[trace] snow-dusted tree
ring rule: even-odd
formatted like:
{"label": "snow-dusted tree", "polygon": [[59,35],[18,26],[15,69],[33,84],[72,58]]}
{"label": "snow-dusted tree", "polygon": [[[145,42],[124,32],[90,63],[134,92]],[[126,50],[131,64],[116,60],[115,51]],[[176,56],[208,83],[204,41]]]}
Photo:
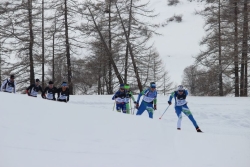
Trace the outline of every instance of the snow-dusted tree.
{"label": "snow-dusted tree", "polygon": [[35,79],[35,66],[34,62],[39,54],[39,47],[35,38],[37,34],[39,28],[37,24],[37,20],[35,18],[40,14],[40,10],[36,10],[35,6],[32,0],[25,0],[21,1],[17,0],[12,0],[8,1],[0,1],[1,10],[0,14],[1,22],[1,39],[5,39],[4,46],[8,51],[11,56],[16,59],[14,61],[10,62],[6,65],[6,69],[11,73],[15,73],[17,77],[18,82],[19,86],[23,89],[27,82],[33,83]]}

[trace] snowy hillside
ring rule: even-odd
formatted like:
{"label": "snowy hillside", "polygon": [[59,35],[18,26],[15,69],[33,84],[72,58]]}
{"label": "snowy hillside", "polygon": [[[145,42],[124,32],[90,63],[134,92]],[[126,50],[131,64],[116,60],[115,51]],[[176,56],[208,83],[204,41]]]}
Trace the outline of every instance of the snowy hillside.
{"label": "snowy hillside", "polygon": [[[166,70],[169,71],[169,75],[171,78],[171,80],[177,84],[181,84],[183,71],[186,67],[191,65],[195,62],[193,56],[195,56],[200,52],[201,48],[199,45],[199,41],[201,41],[202,37],[205,36],[205,32],[203,28],[204,24],[204,21],[202,17],[198,15],[195,15],[195,12],[204,8],[204,3],[198,2],[190,2],[187,0],[180,0],[180,3],[175,6],[168,6],[167,0],[152,0],[149,7],[156,10],[154,11],[160,15],[151,21],[155,23],[161,23],[165,20],[175,15],[183,15],[181,23],[174,22],[170,22],[167,26],[160,28],[156,31],[162,34],[162,36],[157,36],[153,37],[152,41],[154,42],[155,46],[164,62]],[[148,0],[142,0],[146,2]]]}
{"label": "snowy hillside", "polygon": [[182,128],[181,132],[176,130],[176,123],[177,119],[172,105],[161,120],[158,119],[167,106],[167,101],[168,97],[161,95],[158,99],[158,109],[154,115],[154,119],[149,119],[146,112],[142,116],[128,115],[112,111],[113,103],[110,96],[71,96],[69,103],[62,103],[44,100],[40,97],[34,98],[18,94],[9,94],[0,92],[1,105],[0,112],[0,167],[167,167],[250,167],[250,119],[249,98],[217,97],[188,97],[189,106],[200,127],[205,133],[197,133],[191,123],[186,116],[183,116]]}

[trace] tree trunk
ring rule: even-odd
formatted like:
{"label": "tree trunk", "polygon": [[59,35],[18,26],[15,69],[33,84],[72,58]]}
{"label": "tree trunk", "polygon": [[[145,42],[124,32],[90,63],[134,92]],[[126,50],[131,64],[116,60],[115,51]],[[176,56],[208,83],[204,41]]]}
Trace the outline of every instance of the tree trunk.
{"label": "tree trunk", "polygon": [[134,67],[134,71],[136,76],[138,87],[141,93],[142,89],[142,86],[141,81],[139,76],[137,67],[133,53],[133,52],[129,38],[124,25],[123,21],[121,17],[120,12],[118,8],[117,3],[115,3],[118,14],[123,28],[124,34],[126,38],[127,43],[131,57],[133,66]]}
{"label": "tree trunk", "polygon": [[88,8],[88,9],[90,13],[96,29],[98,33],[103,44],[107,54],[108,54],[111,61],[112,66],[117,77],[117,80],[118,78],[120,84],[124,83],[123,82],[123,79],[122,79],[117,67],[113,59],[112,54],[112,53],[109,49],[99,29],[96,23],[93,15],[89,7]]}
{"label": "tree trunk", "polygon": [[218,41],[219,45],[218,43],[219,47],[218,45],[219,49],[219,96],[223,96],[223,86],[222,71],[222,61],[221,46],[222,48],[221,43],[221,5],[220,0],[219,1],[219,8],[218,21],[219,25],[218,29],[219,29],[218,39],[219,37]]}
{"label": "tree trunk", "polygon": [[[124,82],[127,83],[128,68],[128,53],[129,55],[128,50],[128,43],[126,46],[125,62],[125,69],[124,78]],[[132,16],[132,6],[133,0],[131,0],[130,3],[129,19],[128,26],[128,37],[130,37],[131,24]]]}
{"label": "tree trunk", "polygon": [[64,19],[65,21],[65,34],[66,50],[67,66],[68,81],[69,87],[69,93],[72,94],[73,94],[73,85],[71,81],[72,77],[71,65],[70,50],[69,38],[68,33],[68,21],[67,19],[68,15],[67,0],[64,1],[65,9]]}
{"label": "tree trunk", "polygon": [[242,92],[243,96],[247,96],[248,94],[248,64],[247,65],[248,61],[248,30],[249,32],[248,27],[248,0],[244,0],[244,6],[243,13],[244,17],[243,24],[243,33],[242,50],[242,58],[244,62],[243,61],[244,65],[244,81],[241,81],[244,83],[242,88],[243,88]]}
{"label": "tree trunk", "polygon": [[[108,58],[109,62],[108,60],[108,86],[107,93],[109,94],[113,94],[112,81],[112,65],[111,60],[112,56]],[[111,52],[112,48],[111,33],[111,0],[109,3],[109,49]]]}
{"label": "tree trunk", "polygon": [[239,0],[235,0],[234,5],[234,67],[235,81],[234,85],[235,93],[235,97],[239,97],[239,68],[238,64],[239,66],[238,50],[238,3],[237,1]]}
{"label": "tree trunk", "polygon": [[44,80],[45,74],[44,67],[45,63],[45,59],[44,55],[45,53],[44,49],[45,51],[44,40],[44,0],[42,0],[42,87],[44,90],[45,86],[45,78]]}
{"label": "tree trunk", "polygon": [[28,0],[28,12],[29,28],[29,33],[30,37],[29,44],[29,53],[30,69],[30,83],[33,83],[35,79],[34,76],[34,70],[33,55],[33,48],[34,40],[33,31],[32,16],[32,0]]}

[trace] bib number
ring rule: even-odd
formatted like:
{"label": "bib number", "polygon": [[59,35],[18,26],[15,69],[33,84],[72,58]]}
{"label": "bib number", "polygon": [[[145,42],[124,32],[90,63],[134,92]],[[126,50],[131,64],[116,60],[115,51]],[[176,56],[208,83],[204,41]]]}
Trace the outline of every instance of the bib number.
{"label": "bib number", "polygon": [[177,100],[176,104],[177,106],[181,106],[185,104],[186,104],[186,100],[184,99],[182,100]]}
{"label": "bib number", "polygon": [[53,99],[53,94],[49,93],[47,95],[47,99]]}
{"label": "bib number", "polygon": [[146,102],[150,103],[151,102],[155,99],[151,97],[144,96],[143,100]]}

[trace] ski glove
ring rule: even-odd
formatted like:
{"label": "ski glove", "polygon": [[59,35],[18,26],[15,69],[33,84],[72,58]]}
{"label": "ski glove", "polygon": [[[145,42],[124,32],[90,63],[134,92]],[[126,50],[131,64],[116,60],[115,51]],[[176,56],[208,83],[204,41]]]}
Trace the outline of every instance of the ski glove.
{"label": "ski glove", "polygon": [[27,95],[30,96],[30,94],[28,90],[26,90]]}
{"label": "ski glove", "polygon": [[154,110],[157,110],[157,107],[155,103],[154,108]]}
{"label": "ski glove", "polygon": [[139,104],[137,102],[136,104],[136,109],[138,109],[139,108]]}
{"label": "ski glove", "polygon": [[134,102],[135,106],[137,103],[135,100]]}
{"label": "ski glove", "polygon": [[172,104],[169,100],[168,103],[170,106]]}
{"label": "ski glove", "polygon": [[44,94],[42,94],[42,98],[46,99],[46,95]]}

